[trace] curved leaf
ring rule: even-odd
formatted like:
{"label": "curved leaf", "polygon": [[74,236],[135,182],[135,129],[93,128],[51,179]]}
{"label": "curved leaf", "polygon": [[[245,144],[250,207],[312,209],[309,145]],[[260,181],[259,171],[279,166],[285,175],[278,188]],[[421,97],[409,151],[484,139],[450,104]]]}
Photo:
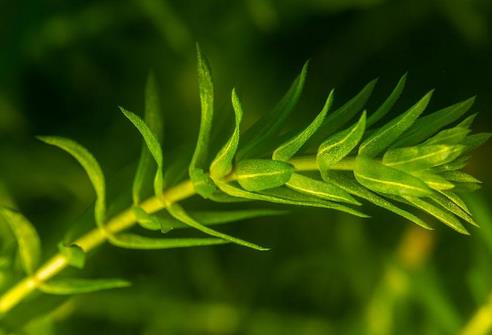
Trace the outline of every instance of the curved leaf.
{"label": "curved leaf", "polygon": [[449,145],[439,144],[437,145],[424,145],[412,147],[399,148],[387,151],[383,157],[383,164],[394,168],[412,171],[415,170],[423,170],[451,162],[454,160],[463,152],[464,146],[458,145]]}
{"label": "curved leaf", "polygon": [[400,97],[406,85],[407,73],[405,73],[399,80],[396,86],[388,97],[378,109],[368,117],[366,124],[367,129],[368,128],[376,123],[381,119],[387,114],[389,113],[394,105]]}
{"label": "curved leaf", "polygon": [[235,175],[235,179],[246,191],[259,191],[284,185],[288,182],[294,171],[293,166],[285,162],[280,161],[257,159],[253,159],[249,160],[241,161],[236,165]]}
{"label": "curved leaf", "polygon": [[90,293],[103,290],[118,288],[124,288],[131,285],[128,281],[117,279],[77,279],[76,278],[51,280],[41,285],[40,290],[45,293],[56,295],[68,295]]}

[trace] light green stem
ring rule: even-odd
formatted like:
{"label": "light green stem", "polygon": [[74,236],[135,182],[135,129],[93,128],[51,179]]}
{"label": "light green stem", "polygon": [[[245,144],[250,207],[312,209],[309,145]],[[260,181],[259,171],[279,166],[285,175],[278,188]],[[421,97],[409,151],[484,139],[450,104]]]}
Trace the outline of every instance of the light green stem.
{"label": "light green stem", "polygon": [[[66,257],[62,254],[58,253],[42,265],[35,273],[30,276],[25,278],[7,291],[0,298],[0,317],[8,312],[34,291],[43,283],[49,280],[63,270],[69,265]],[[74,242],[86,252],[90,251],[108,240],[108,233],[115,234],[130,228],[136,223],[136,218],[132,209],[127,209],[107,222],[104,230],[96,228],[82,236]],[[190,197],[196,193],[191,182],[187,180],[167,190],[160,195],[150,198],[142,203],[140,207],[148,213],[154,213],[166,208],[168,204],[175,203]],[[297,171],[319,170],[315,156],[306,156],[304,157],[295,158],[290,161]],[[332,168],[346,170],[353,168],[353,160],[350,159],[339,163]]]}

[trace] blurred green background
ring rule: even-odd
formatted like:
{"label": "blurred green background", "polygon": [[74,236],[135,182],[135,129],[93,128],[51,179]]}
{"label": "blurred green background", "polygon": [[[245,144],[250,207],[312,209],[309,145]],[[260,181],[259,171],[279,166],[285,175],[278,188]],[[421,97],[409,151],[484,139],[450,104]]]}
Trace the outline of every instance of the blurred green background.
{"label": "blurred green background", "polygon": [[[474,130],[491,131],[492,25],[492,2],[488,0],[217,0],[191,1],[141,0],[127,1],[105,0],[4,0],[0,5],[0,203],[15,202],[40,231],[46,258],[54,253],[67,231],[77,228],[94,198],[90,184],[77,164],[65,155],[35,141],[34,135],[53,134],[70,137],[90,148],[105,169],[113,195],[126,194],[140,149],[140,138],[118,112],[118,104],[141,114],[143,110],[143,89],[148,71],[155,70],[165,118],[164,148],[167,162],[184,153],[196,138],[199,121],[199,106],[195,70],[195,41],[199,42],[211,63],[217,88],[218,118],[225,123],[230,112],[229,93],[235,85],[244,103],[247,125],[273,106],[307,59],[312,59],[304,98],[289,122],[295,128],[310,121],[319,111],[330,88],[337,87],[336,105],[342,104],[372,78],[381,78],[368,108],[376,106],[404,72],[409,71],[409,84],[399,105],[400,111],[432,88],[437,88],[430,110],[442,107],[474,95],[479,95],[473,111],[479,113]],[[29,324],[28,334],[351,334],[459,334],[482,306],[490,306],[474,331],[492,321],[492,191],[490,142],[477,151],[467,169],[484,182],[483,189],[468,199],[482,229],[471,229],[471,237],[463,236],[439,224],[434,232],[422,231],[400,218],[368,207],[373,218],[364,221],[331,211],[315,209],[292,209],[288,216],[249,221],[227,226],[224,230],[273,248],[271,252],[261,253],[231,245],[159,252],[129,251],[103,246],[90,259],[83,275],[101,277],[121,276],[134,282],[131,288],[88,295],[65,302],[47,317]],[[189,206],[208,206],[198,200],[191,200]],[[11,284],[1,276],[1,289]],[[487,330],[468,334],[488,334]]]}

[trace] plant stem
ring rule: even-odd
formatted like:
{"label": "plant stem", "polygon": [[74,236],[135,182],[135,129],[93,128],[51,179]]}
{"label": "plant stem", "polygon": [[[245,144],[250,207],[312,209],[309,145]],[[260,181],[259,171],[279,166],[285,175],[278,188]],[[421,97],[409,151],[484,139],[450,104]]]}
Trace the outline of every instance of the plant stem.
{"label": "plant stem", "polygon": [[[33,274],[25,278],[7,291],[0,298],[0,317],[8,312],[44,283],[66,268],[69,264],[67,259],[63,254],[58,253],[46,262]],[[86,252],[90,251],[108,240],[108,234],[116,234],[124,230],[131,228],[136,222],[136,218],[134,213],[131,208],[117,215],[108,221],[104,230],[96,228],[87,233],[75,241],[74,244],[78,245]],[[148,199],[141,204],[141,208],[150,214],[157,212],[165,208],[169,204],[175,203],[190,197],[196,193],[190,180],[187,180],[163,192],[162,195],[152,197]],[[290,162],[297,171],[319,170],[315,156],[302,156],[304,157],[293,158]],[[333,169],[349,170],[353,169],[353,159],[348,159],[337,163]],[[227,180],[233,180],[233,177]]]}

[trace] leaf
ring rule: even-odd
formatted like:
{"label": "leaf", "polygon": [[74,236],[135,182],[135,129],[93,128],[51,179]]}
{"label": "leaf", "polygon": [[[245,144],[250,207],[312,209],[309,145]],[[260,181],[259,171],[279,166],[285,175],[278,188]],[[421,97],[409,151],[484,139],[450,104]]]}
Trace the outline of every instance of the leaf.
{"label": "leaf", "polygon": [[362,111],[364,107],[371,95],[377,82],[377,78],[366,84],[363,88],[359,93],[331,114],[325,118],[324,122],[320,128],[319,133],[326,137],[326,136],[331,134],[341,129],[354,117],[360,112]]}
{"label": "leaf", "polygon": [[462,144],[466,147],[465,152],[469,152],[474,150],[489,140],[492,135],[492,133],[479,133],[477,134],[469,135],[463,140]]}
{"label": "leaf", "polygon": [[375,157],[382,153],[402,135],[407,129],[411,127],[427,106],[432,96],[433,91],[431,91],[403,114],[395,118],[379,129],[362,143],[359,148],[359,155],[363,155],[369,157]]}
{"label": "leaf", "polygon": [[400,97],[406,85],[407,73],[405,73],[399,80],[395,88],[388,97],[378,109],[372,114],[368,118],[366,123],[366,127],[368,128],[375,124],[387,114],[389,113],[394,105]]}
{"label": "leaf", "polygon": [[436,203],[443,208],[447,210],[465,221],[475,226],[479,226],[477,224],[472,217],[461,208],[452,201],[446,197],[438,193],[434,193],[430,198]]}
{"label": "leaf", "polygon": [[316,158],[318,165],[321,171],[325,171],[348,155],[357,145],[361,140],[365,130],[366,113],[364,112],[357,123],[351,127],[330,137],[319,146]]}
{"label": "leaf", "polygon": [[451,171],[463,169],[467,164],[470,157],[468,156],[463,156],[465,157],[460,157],[449,163],[438,166],[432,168],[433,172],[438,173],[447,171]]}
{"label": "leaf", "polygon": [[464,201],[455,193],[451,191],[441,190],[438,192],[442,194],[461,208],[467,213],[471,215],[471,212]]}
{"label": "leaf", "polygon": [[235,172],[235,179],[246,191],[258,191],[281,186],[288,182],[294,171],[293,166],[285,162],[272,160],[260,159],[253,159],[241,161],[237,164]]}
{"label": "leaf", "polygon": [[208,235],[212,236],[240,245],[251,248],[256,250],[263,251],[270,250],[267,248],[265,248],[250,242],[245,241],[217,231],[203,225],[190,217],[180,205],[173,203],[175,204],[169,204],[166,208],[171,215],[185,224]]}
{"label": "leaf", "polygon": [[148,214],[145,210],[139,207],[134,207],[132,210],[138,222],[143,228],[151,230],[159,230],[163,233],[166,233],[172,230],[173,228],[172,224],[168,221],[166,221],[162,218],[160,218],[155,215]]}
{"label": "leaf", "polygon": [[294,173],[286,185],[288,187],[295,191],[313,196],[319,198],[337,202],[343,202],[351,204],[359,205],[361,204],[346,192],[340,188],[332,184],[325,182],[320,181],[298,174]]}
{"label": "leaf", "polygon": [[236,153],[240,135],[240,126],[243,114],[243,110],[239,99],[236,93],[235,89],[233,89],[232,94],[232,103],[235,115],[235,126],[234,131],[232,135],[228,141],[224,146],[219,152],[211,164],[210,169],[210,173],[213,179],[219,179],[225,176],[231,172],[233,167],[233,163],[234,157]]}
{"label": "leaf", "polygon": [[423,143],[426,145],[439,144],[458,144],[462,142],[468,134],[470,130],[466,128],[457,127],[449,129],[443,130],[438,133]]}
{"label": "leaf", "polygon": [[131,285],[128,281],[117,279],[82,279],[69,278],[63,279],[51,280],[41,285],[40,290],[45,293],[56,295],[68,295],[90,293],[103,290],[118,288],[124,288]]}
{"label": "leaf", "polygon": [[293,157],[311,137],[318,129],[323,122],[327,113],[332,106],[333,98],[334,91],[332,90],[329,95],[322,110],[309,126],[295,136],[284,143],[275,150],[272,156],[272,160],[287,161]]}
{"label": "leaf", "polygon": [[416,170],[422,170],[448,163],[454,160],[463,152],[464,146],[458,145],[450,145],[438,144],[436,145],[425,145],[393,149],[388,151],[384,154],[383,161],[384,165],[399,169],[411,171]]}
{"label": "leaf", "polygon": [[441,176],[450,181],[462,183],[481,183],[481,181],[470,175],[464,172],[460,171],[446,171],[441,173]]}
{"label": "leaf", "polygon": [[60,252],[66,259],[69,265],[81,269],[84,267],[86,259],[86,255],[83,249],[79,246],[75,244],[69,244],[61,243],[57,246]]}
{"label": "leaf", "polygon": [[426,185],[435,190],[448,190],[454,188],[454,184],[451,183],[441,176],[428,171],[429,170],[419,170],[421,171],[410,172],[413,176],[417,177],[423,181]]}
{"label": "leaf", "polygon": [[244,143],[240,148],[236,159],[241,160],[255,156],[263,151],[265,146],[268,146],[271,141],[277,134],[280,129],[284,124],[287,118],[297,104],[299,100],[303,90],[309,64],[308,60],[303,66],[301,72],[291,85],[289,89],[271,112],[266,114],[262,117],[252,126],[248,129],[244,135]]}
{"label": "leaf", "polygon": [[142,136],[146,144],[148,149],[155,161],[157,165],[157,170],[154,179],[154,189],[156,196],[162,193],[164,187],[163,160],[162,149],[158,140],[151,130],[143,120],[135,114],[124,109],[120,107],[121,111],[125,116],[138,130]]}
{"label": "leaf", "polygon": [[418,197],[431,195],[430,190],[423,181],[411,175],[404,172],[384,165],[373,160],[361,157],[357,157],[354,175],[358,182],[367,188],[374,191],[385,194],[402,195],[409,195]]}
{"label": "leaf", "polygon": [[467,117],[456,126],[455,128],[459,128],[470,129],[474,121],[478,114],[477,113],[473,113],[475,114],[472,114]]}
{"label": "leaf", "polygon": [[410,129],[406,132],[402,138],[395,143],[395,147],[409,146],[417,144],[422,142],[437,132],[441,129],[454,122],[464,115],[471,107],[475,101],[475,97],[473,97],[445,108],[425,116],[416,121]]}
{"label": "leaf", "polygon": [[83,167],[90,179],[96,193],[95,216],[96,222],[100,228],[102,228],[105,220],[106,212],[106,190],[104,174],[99,164],[89,151],[76,142],[69,139],[58,137],[53,137],[41,136],[43,137],[36,137],[43,142],[57,147],[65,151],[74,157]]}
{"label": "leaf", "polygon": [[151,238],[134,234],[125,233],[117,235],[117,239],[115,245],[121,248],[143,250],[155,250],[190,247],[215,245],[229,243],[223,239],[215,238]]}
{"label": "leaf", "polygon": [[[160,103],[157,91],[155,77],[152,72],[148,77],[145,92],[145,114],[144,119],[151,131],[158,140],[160,142],[163,127],[160,112]],[[132,196],[134,205],[138,205],[140,202],[140,197],[146,177],[150,170],[151,166],[151,159],[150,154],[146,146],[143,144],[132,187]]]}
{"label": "leaf", "polygon": [[[208,155],[209,145],[213,120],[214,108],[214,87],[210,69],[205,59],[202,55],[199,45],[197,43],[197,60],[198,82],[201,106],[201,116],[200,127],[196,146],[189,167],[189,172],[190,178],[194,184],[203,184]],[[204,196],[214,191],[207,188],[203,189],[198,185],[197,185],[196,189]]]}
{"label": "leaf", "polygon": [[323,173],[322,176],[327,182],[331,182],[353,195],[366,200],[377,206],[392,212],[426,229],[432,230],[433,228],[411,213],[396,206],[384,198],[368,190],[357,183],[352,177],[346,176],[343,172],[329,171],[329,173]]}
{"label": "leaf", "polygon": [[465,235],[470,235],[467,231],[459,221],[454,215],[431,204],[419,198],[410,196],[404,196],[403,200],[404,199],[415,207],[420,209],[435,217],[436,218],[453,229]]}
{"label": "leaf", "polygon": [[246,210],[216,211],[212,211],[192,212],[191,215],[195,220],[202,223],[206,225],[214,225],[221,224],[243,220],[261,217],[268,217],[273,216],[284,215],[288,213],[288,212],[284,210],[262,209],[248,209]]}
{"label": "leaf", "polygon": [[41,255],[41,245],[39,237],[34,227],[27,218],[17,211],[0,206],[0,216],[10,228],[17,242],[19,255],[22,267],[26,274],[32,274],[37,266]]}

